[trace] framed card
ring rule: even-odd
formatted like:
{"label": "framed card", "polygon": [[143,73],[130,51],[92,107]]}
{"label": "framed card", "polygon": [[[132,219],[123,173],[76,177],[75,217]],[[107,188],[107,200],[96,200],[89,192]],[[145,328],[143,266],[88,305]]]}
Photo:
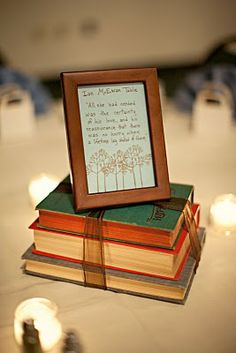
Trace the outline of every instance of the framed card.
{"label": "framed card", "polygon": [[170,197],[170,190],[161,111],[159,95],[157,72],[156,68],[142,68],[140,69],[128,69],[81,72],[65,72],[61,74],[67,137],[72,176],[73,191],[76,210],[95,208],[166,199]]}

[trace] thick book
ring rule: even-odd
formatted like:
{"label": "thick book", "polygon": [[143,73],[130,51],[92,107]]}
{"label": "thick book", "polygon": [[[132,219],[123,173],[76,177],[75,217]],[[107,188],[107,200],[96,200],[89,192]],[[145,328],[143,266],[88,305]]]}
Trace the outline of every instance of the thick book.
{"label": "thick book", "polygon": [[[151,276],[136,274],[129,272],[106,268],[105,271],[107,289],[112,291],[131,294],[145,297],[179,303],[183,304],[187,297],[195,271],[195,260],[190,253],[187,259],[180,276],[179,280],[175,281]],[[56,280],[66,281],[82,285],[84,285],[84,276],[83,267],[81,263],[58,259],[32,253],[33,245],[23,254],[22,258],[25,260],[24,269],[25,273]],[[198,234],[201,242],[203,245],[205,238],[205,228],[199,228]],[[91,266],[90,271],[96,272],[96,267]]]}
{"label": "thick book", "polygon": [[[162,277],[169,278],[176,280],[179,278],[181,270],[185,262],[190,249],[190,240],[187,230],[183,227],[173,249],[166,249],[158,247],[152,247],[109,240],[103,240],[104,267],[129,271],[139,274],[145,274]],[[71,261],[82,262],[84,249],[84,235],[55,231],[38,227],[38,223],[36,220],[29,228],[33,230],[35,247],[33,253],[60,258]],[[194,204],[192,208],[197,224],[199,223],[199,219],[200,205]],[[89,239],[90,245],[90,251],[96,252],[99,247],[92,243],[100,241],[93,239]],[[97,254],[90,254],[92,260]]]}
{"label": "thick book", "polygon": [[[172,248],[180,232],[184,221],[183,208],[186,203],[179,204],[179,200],[189,200],[193,201],[193,186],[183,184],[171,183],[171,203],[173,209],[165,208],[165,203],[161,200],[157,204],[149,203],[106,209],[103,216],[102,229],[103,237],[107,239],[129,242],[136,244],[160,246]],[[69,175],[61,182],[57,188],[53,191],[41,202],[36,207],[39,213],[39,227],[53,229],[67,232],[82,233],[84,232],[86,217],[90,216],[90,211],[85,211],[75,212],[73,204],[73,195]]]}

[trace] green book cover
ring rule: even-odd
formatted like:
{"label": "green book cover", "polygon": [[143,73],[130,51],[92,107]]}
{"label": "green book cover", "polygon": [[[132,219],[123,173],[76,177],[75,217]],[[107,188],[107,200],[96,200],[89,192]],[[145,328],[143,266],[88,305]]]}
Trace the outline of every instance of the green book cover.
{"label": "green book cover", "polygon": [[[114,222],[130,226],[143,227],[150,229],[148,230],[155,229],[162,230],[169,233],[175,229],[183,210],[183,205],[179,210],[171,209],[165,209],[165,201],[160,201],[157,206],[152,203],[138,204],[121,207],[111,208],[107,208],[104,214],[103,219],[104,222]],[[52,212],[62,215],[71,215],[80,218],[84,218],[89,215],[90,211],[82,211],[76,212],[73,205],[73,198],[69,176],[67,176],[59,185],[56,189],[49,194],[45,199],[36,206],[36,210]],[[193,199],[193,186],[184,184],[171,183],[171,200],[173,205],[175,206],[175,200],[184,199]]]}

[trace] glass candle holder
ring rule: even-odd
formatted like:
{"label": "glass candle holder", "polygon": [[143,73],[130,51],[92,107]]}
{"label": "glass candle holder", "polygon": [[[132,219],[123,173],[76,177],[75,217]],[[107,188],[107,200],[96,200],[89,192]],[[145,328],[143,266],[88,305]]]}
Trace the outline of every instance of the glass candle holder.
{"label": "glass candle holder", "polygon": [[31,298],[24,301],[18,305],[15,311],[14,328],[14,332],[15,338],[18,344],[22,345],[23,326],[23,322],[27,320],[33,320],[35,328],[38,330],[40,342],[43,350],[50,350],[59,340],[61,336],[62,332],[61,325],[56,315],[58,310],[57,305],[53,302],[45,298]]}
{"label": "glass candle holder", "polygon": [[210,211],[210,222],[214,227],[216,230],[229,234],[234,231],[236,231],[236,196],[233,194],[223,194],[216,198],[211,206]]}
{"label": "glass candle holder", "polygon": [[29,187],[28,188],[31,201],[34,207],[35,206],[40,202],[54,189],[55,189],[59,182],[59,181],[55,176],[51,175],[44,174],[42,173],[30,181]]}

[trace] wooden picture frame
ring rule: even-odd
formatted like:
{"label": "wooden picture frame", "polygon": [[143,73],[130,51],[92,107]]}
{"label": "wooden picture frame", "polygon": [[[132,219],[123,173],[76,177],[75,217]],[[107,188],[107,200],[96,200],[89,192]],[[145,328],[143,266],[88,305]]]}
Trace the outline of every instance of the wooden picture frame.
{"label": "wooden picture frame", "polygon": [[76,210],[122,205],[170,198],[170,190],[161,111],[158,85],[157,70],[153,68],[141,68],[139,69],[126,69],[80,72],[62,72],[61,77],[67,137],[72,176],[73,192]]}

